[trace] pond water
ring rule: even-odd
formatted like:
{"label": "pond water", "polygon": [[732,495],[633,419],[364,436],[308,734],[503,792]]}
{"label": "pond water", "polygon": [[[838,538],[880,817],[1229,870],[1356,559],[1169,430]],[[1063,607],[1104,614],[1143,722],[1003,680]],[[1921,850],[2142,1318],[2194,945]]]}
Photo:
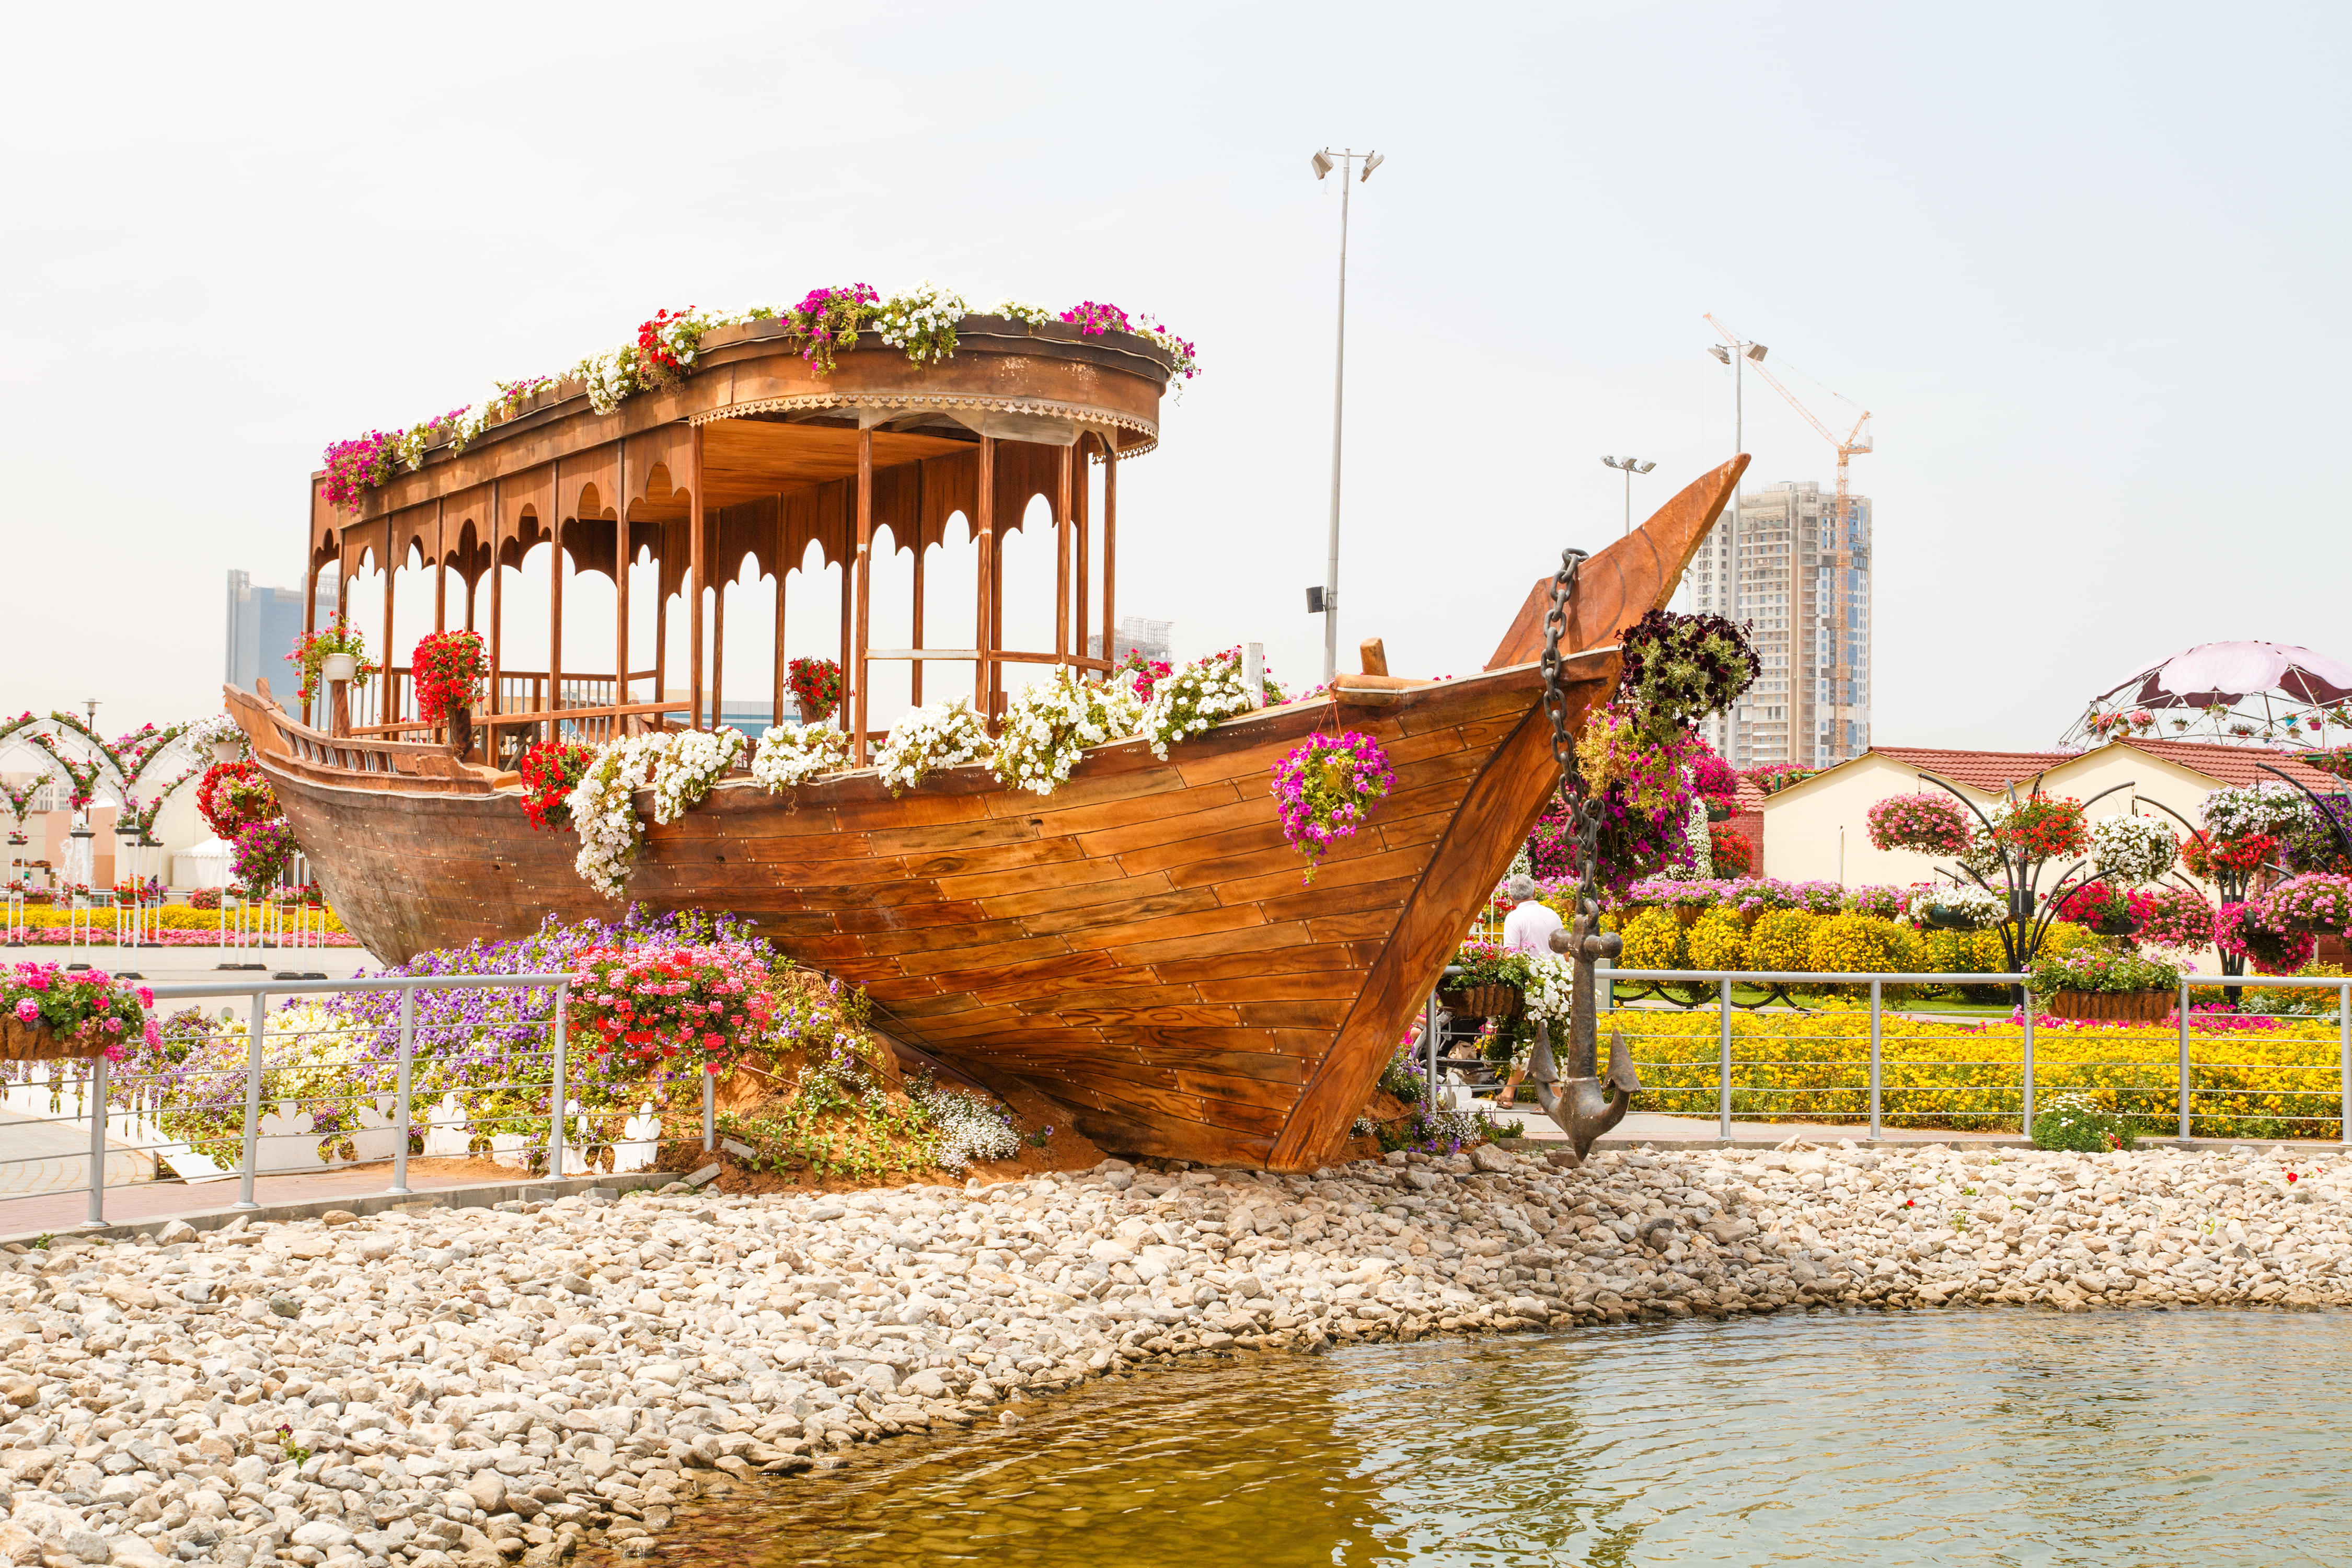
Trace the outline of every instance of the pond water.
{"label": "pond water", "polygon": [[2015,1311],[1795,1316],[1629,1326],[1548,1336],[1349,1348],[1320,1357],[1275,1355],[1138,1373],[1023,1405],[1024,1426],[861,1449],[844,1470],[684,1507],[658,1560],[664,1568],[707,1564],[951,1564],[1286,1568],[1291,1564],[1956,1563],[2340,1564],[2352,1559],[2352,1339],[2345,1317],[2210,1311],[2060,1315]]}

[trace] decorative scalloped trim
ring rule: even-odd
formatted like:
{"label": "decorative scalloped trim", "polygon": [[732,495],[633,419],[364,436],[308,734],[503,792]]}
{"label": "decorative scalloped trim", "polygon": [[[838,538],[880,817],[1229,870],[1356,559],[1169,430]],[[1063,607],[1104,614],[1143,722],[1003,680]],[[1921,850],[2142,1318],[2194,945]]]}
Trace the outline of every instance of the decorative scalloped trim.
{"label": "decorative scalloped trim", "polygon": [[[1118,454],[1122,461],[1153,451],[1159,443],[1156,427],[1138,420],[1074,405],[1022,399],[992,398],[969,395],[872,395],[854,398],[822,393],[795,395],[757,399],[689,416],[688,424],[698,426],[726,419],[768,413],[862,407],[975,408],[1049,417],[1067,417],[1085,425],[1127,429],[1145,437],[1144,445]],[[1098,454],[1091,460],[1102,462]]]}

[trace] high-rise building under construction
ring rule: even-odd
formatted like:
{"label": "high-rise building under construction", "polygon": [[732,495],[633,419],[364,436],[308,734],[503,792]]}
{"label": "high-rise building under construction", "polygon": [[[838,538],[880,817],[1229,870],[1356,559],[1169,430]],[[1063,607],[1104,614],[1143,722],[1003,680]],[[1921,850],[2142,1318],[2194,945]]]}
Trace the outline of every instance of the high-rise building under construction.
{"label": "high-rise building under construction", "polygon": [[1685,576],[1681,597],[1686,608],[1719,614],[1748,626],[1763,667],[1756,682],[1728,713],[1705,721],[1702,731],[1726,759],[1740,768],[1772,763],[1818,768],[1858,755],[1870,746],[1872,506],[1867,497],[1848,496],[1843,528],[1839,527],[1837,500],[1812,481],[1786,481],[1743,496],[1708,534]]}

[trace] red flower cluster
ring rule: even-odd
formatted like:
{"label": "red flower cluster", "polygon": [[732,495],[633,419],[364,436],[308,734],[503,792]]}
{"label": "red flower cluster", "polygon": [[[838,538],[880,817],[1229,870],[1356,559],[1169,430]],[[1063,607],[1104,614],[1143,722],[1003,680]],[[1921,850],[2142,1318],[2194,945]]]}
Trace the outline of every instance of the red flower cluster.
{"label": "red flower cluster", "polygon": [[221,839],[234,843],[244,831],[282,815],[268,779],[253,761],[244,760],[210,764],[197,786],[197,807],[207,826]]}
{"label": "red flower cluster", "polygon": [[1724,823],[1709,824],[1710,858],[1715,876],[1719,879],[1752,876],[1756,864],[1753,847],[1746,837]]}
{"label": "red flower cluster", "polygon": [[2015,857],[2032,863],[2083,854],[2088,847],[2088,833],[2082,803],[2074,797],[2051,797],[2037,794],[2019,802],[1995,824],[1994,837]]}
{"label": "red flower cluster", "polygon": [[637,343],[642,362],[662,372],[676,373],[683,368],[683,363],[671,349],[661,330],[668,322],[685,318],[692,308],[687,310],[674,311],[659,310],[655,317],[642,323],[638,331]]}
{"label": "red flower cluster", "polygon": [[412,679],[418,718],[428,724],[446,723],[453,709],[471,706],[479,694],[488,668],[483,641],[477,632],[459,630],[429,633],[420,638],[412,652]]}
{"label": "red flower cluster", "polygon": [[2213,880],[2216,869],[2247,875],[2273,861],[2280,848],[2279,840],[2270,834],[2253,834],[2211,846],[2203,837],[2193,835],[2181,845],[2180,860],[2192,875],[2203,880]]}
{"label": "red flower cluster", "polygon": [[819,658],[803,658],[791,660],[788,666],[788,684],[794,697],[803,723],[819,723],[832,715],[841,703],[843,689],[843,673],[840,665],[834,660]]}
{"label": "red flower cluster", "polygon": [[520,757],[516,767],[523,787],[521,806],[533,827],[551,831],[572,826],[567,800],[595,758],[594,748],[576,742],[549,742],[534,744]]}
{"label": "red flower cluster", "polygon": [[574,976],[574,1005],[581,1021],[594,1037],[598,1053],[646,1068],[683,1059],[716,1075],[764,1036],[777,1010],[759,952],[746,942],[594,950],[584,956]]}

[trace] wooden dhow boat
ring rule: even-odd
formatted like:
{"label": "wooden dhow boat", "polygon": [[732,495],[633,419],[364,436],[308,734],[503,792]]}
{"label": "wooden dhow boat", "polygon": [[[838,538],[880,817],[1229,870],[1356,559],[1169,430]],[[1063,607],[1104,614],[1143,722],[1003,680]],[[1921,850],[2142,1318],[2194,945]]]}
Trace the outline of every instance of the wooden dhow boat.
{"label": "wooden dhow boat", "polygon": [[[441,626],[451,572],[464,583],[467,622],[486,575],[495,673],[471,757],[402,713],[404,671],[378,677],[366,724],[306,723],[263,695],[226,695],[335,909],[382,959],[615,911],[575,870],[573,835],[533,830],[499,762],[520,739],[551,731],[595,739],[674,717],[708,727],[718,703],[702,670],[704,600],[751,558],[781,575],[814,544],[843,570],[846,724],[860,755],[877,739],[870,670],[888,658],[925,664],[962,665],[982,713],[1002,712],[1006,668],[1024,662],[1104,670],[1111,643],[1119,464],[1154,443],[1171,361],[1146,339],[967,316],[952,359],[922,366],[880,348],[858,348],[821,375],[770,322],[709,334],[690,374],[600,414],[576,384],[551,387],[457,452],[442,448],[340,511],[313,478],[310,564],[426,562]],[[885,1033],[999,1091],[1035,1090],[1105,1148],[1223,1164],[1311,1169],[1337,1152],[1402,1034],[1559,780],[1540,676],[1549,575],[1534,585],[1482,674],[1434,683],[1368,671],[1340,677],[1328,694],[1244,713],[1155,756],[1140,739],[1095,749],[1050,797],[1005,788],[982,766],[943,769],[897,798],[864,766],[776,794],[737,775],[676,823],[648,826],[625,896],[646,910],[725,909],[749,919],[790,956],[867,989]],[[693,649],[683,701],[627,665],[582,684],[562,665],[560,569],[547,669],[519,677],[501,661],[500,580],[538,542],[554,542],[575,571],[617,574],[619,647],[628,650],[628,578],[657,572],[657,622],[682,588]],[[1572,721],[1614,690],[1617,630],[1665,601],[1747,464],[1743,456],[1704,476],[1581,568],[1561,645]],[[1309,734],[1342,727],[1372,733],[1395,763],[1395,789],[1306,883],[1269,791],[1270,766]],[[1056,646],[1041,651],[1003,647],[1003,537],[1042,494],[1056,540]],[[974,647],[924,648],[921,560],[960,512],[980,550]],[[877,538],[917,549],[913,647],[869,647],[871,563]],[[782,575],[773,706],[782,713]],[[1098,550],[1102,595],[1088,606],[1089,555]]]}

